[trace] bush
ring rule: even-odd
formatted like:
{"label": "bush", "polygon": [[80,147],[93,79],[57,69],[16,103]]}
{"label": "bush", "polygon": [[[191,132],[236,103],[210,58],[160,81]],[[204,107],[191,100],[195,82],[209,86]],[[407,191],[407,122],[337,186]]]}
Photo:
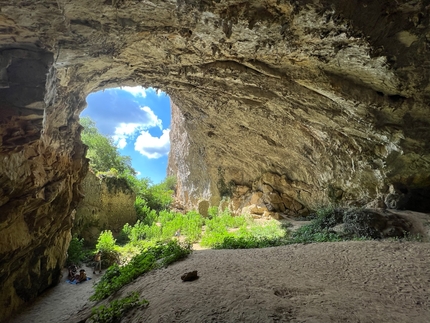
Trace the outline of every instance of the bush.
{"label": "bush", "polygon": [[290,243],[301,243],[324,242],[329,242],[345,240],[338,234],[330,229],[342,222],[343,218],[343,212],[341,209],[329,207],[318,209],[310,224],[302,226],[297,230],[291,234]]}
{"label": "bush", "polygon": [[146,200],[142,197],[137,195],[135,203],[135,207],[137,215],[137,218],[144,223],[148,225],[150,225],[156,220],[157,216],[157,212],[149,207]]}
{"label": "bush", "polygon": [[85,257],[85,253],[83,249],[84,239],[80,239],[76,237],[73,237],[71,241],[67,252],[68,256],[66,261],[66,265],[68,266],[72,264],[78,265],[79,264],[83,261]]}
{"label": "bush", "polygon": [[213,245],[213,248],[218,249],[241,249],[258,248],[262,248],[278,246],[285,245],[289,243],[287,239],[279,237],[280,238],[261,237],[257,237],[252,235],[250,236],[239,236],[237,237],[233,236],[229,236],[225,237],[221,243],[217,243]]}
{"label": "bush", "polygon": [[319,223],[314,222],[308,225],[304,225],[298,229],[294,232],[292,234],[290,238],[290,243],[302,243],[323,242],[328,242],[339,241],[344,240],[338,234],[327,229],[322,229]]}
{"label": "bush", "polygon": [[249,219],[244,216],[231,216],[227,211],[211,219],[206,219],[206,230],[201,240],[201,245],[211,247],[218,249],[254,248],[258,248],[282,245],[287,243],[285,239],[285,230],[281,228],[278,222],[272,221],[265,225],[255,225],[251,218]]}
{"label": "bush", "polygon": [[116,244],[120,245],[124,245],[128,243],[130,240],[128,235],[129,235],[127,231],[125,230],[129,229],[125,226],[132,227],[127,223],[126,223],[123,228],[120,232],[116,240]]}
{"label": "bush", "polygon": [[181,259],[187,256],[191,251],[190,245],[181,246],[177,241],[172,240],[167,243],[160,243],[148,248],[138,255],[132,258],[129,263],[121,267],[116,264],[108,268],[104,276],[100,279],[99,283],[95,286],[95,293],[90,298],[90,300],[101,300],[116,292],[123,286],[129,283],[141,275],[151,270],[162,266],[166,266],[173,262]]}
{"label": "bush", "polygon": [[209,206],[208,213],[208,219],[211,219],[218,215],[218,207],[214,206],[210,207]]}
{"label": "bush", "polygon": [[147,238],[147,231],[148,225],[145,224],[139,220],[132,226],[131,226],[127,224],[123,227],[123,231],[127,233],[129,239],[131,244],[135,245],[137,241]]}
{"label": "bush", "polygon": [[133,292],[126,297],[121,299],[112,301],[108,306],[103,305],[92,309],[92,314],[90,317],[88,322],[93,323],[113,323],[120,322],[123,316],[129,311],[133,308],[144,305],[148,304],[148,300],[139,300],[139,296],[137,292]]}
{"label": "bush", "polygon": [[338,208],[329,207],[325,207],[318,210],[317,210],[313,221],[313,225],[321,230],[327,230],[343,222],[343,217],[344,213],[342,209]]}
{"label": "bush", "polygon": [[96,245],[96,249],[102,252],[102,257],[101,255],[102,262],[102,266],[105,268],[114,264],[120,262],[120,257],[119,253],[115,250],[116,248],[116,241],[113,236],[112,232],[109,230],[105,230],[107,231],[102,231],[99,237]]}
{"label": "bush", "polygon": [[367,227],[366,223],[370,220],[366,213],[355,210],[350,210],[345,212],[344,219],[345,226],[344,228],[347,233],[352,236],[361,236],[365,237],[380,238],[379,233],[375,231],[371,228]]}
{"label": "bush", "polygon": [[104,252],[114,251],[115,249],[116,240],[115,240],[111,231],[109,230],[105,230],[107,231],[102,231],[99,236],[96,246],[96,249],[101,251]]}

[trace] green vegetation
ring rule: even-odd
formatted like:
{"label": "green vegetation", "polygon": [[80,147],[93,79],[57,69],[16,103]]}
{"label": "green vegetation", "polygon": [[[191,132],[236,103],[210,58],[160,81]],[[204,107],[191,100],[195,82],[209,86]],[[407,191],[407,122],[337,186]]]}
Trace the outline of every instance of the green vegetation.
{"label": "green vegetation", "polygon": [[105,267],[110,266],[120,261],[120,253],[117,249],[116,242],[111,231],[110,230],[106,230],[101,232],[96,245],[96,250],[102,252],[102,266]]}
{"label": "green vegetation", "polygon": [[322,208],[317,211],[312,220],[311,223],[303,226],[291,234],[289,243],[301,243],[324,242],[331,242],[345,240],[342,236],[332,230],[333,227],[342,222],[343,216],[342,210],[328,207],[326,208]]}
{"label": "green vegetation", "polygon": [[139,295],[135,292],[121,299],[112,301],[108,306],[102,305],[98,307],[93,308],[91,317],[89,318],[89,322],[94,323],[113,323],[120,322],[122,317],[130,310],[136,307],[144,306],[148,305],[148,300],[139,300]]}
{"label": "green vegetation", "polygon": [[156,216],[156,212],[168,209],[171,203],[176,184],[176,177],[168,177],[162,182],[158,184],[153,184],[149,178],[145,178],[139,179],[135,177],[136,173],[131,166],[131,158],[128,156],[121,156],[118,151],[117,147],[115,146],[112,138],[103,135],[98,132],[95,122],[88,117],[84,117],[79,120],[83,128],[80,139],[89,147],[86,155],[90,161],[90,166],[95,173],[100,176],[115,177],[123,179],[125,184],[129,186],[136,194],[135,208],[139,219],[150,226]]}
{"label": "green vegetation", "polygon": [[169,242],[163,243],[158,243],[151,247],[146,248],[139,254],[133,257],[128,263],[121,267],[116,264],[108,268],[103,276],[95,288],[95,294],[90,297],[90,300],[101,300],[107,297],[117,291],[123,286],[129,283],[141,275],[153,269],[168,265],[187,256],[191,251],[191,247],[188,245],[181,245],[177,240],[170,240]]}
{"label": "green vegetation", "polygon": [[73,237],[70,243],[67,253],[68,256],[66,261],[66,265],[68,266],[72,264],[76,264],[77,265],[83,261],[85,257],[85,253],[83,247],[84,243],[84,239],[78,239],[77,237]]}
{"label": "green vegetation", "polygon": [[[81,123],[85,127],[82,133],[82,140],[89,147],[87,156],[94,171],[104,176],[121,178],[136,194],[135,207],[138,218],[137,223],[125,225],[117,241],[110,230],[103,231],[98,238],[96,249],[102,251],[103,268],[110,266],[96,286],[91,300],[102,300],[116,292],[122,287],[148,271],[168,265],[187,256],[191,251],[191,244],[199,242],[201,246],[212,248],[262,248],[297,243],[327,242],[354,239],[377,238],[379,233],[368,226],[370,216],[360,210],[347,211],[331,207],[318,210],[312,217],[312,221],[293,232],[288,224],[273,220],[260,222],[247,215],[232,216],[228,211],[221,212],[215,207],[209,208],[207,218],[194,211],[184,214],[168,211],[176,185],[176,178],[168,177],[161,183],[154,185],[149,178],[137,179],[129,157],[120,156],[111,139],[100,134],[95,127],[95,123],[90,118],[82,118]],[[136,293],[125,298],[113,302],[108,306],[102,306],[94,309],[90,322],[117,322],[128,309],[148,303],[140,300]],[[70,244],[68,262],[80,262],[85,256],[82,239],[74,238]],[[233,182],[225,183],[223,169],[219,168],[217,187],[221,196],[230,196],[235,184]],[[332,229],[340,223],[344,223],[344,231],[340,233]],[[336,192],[333,187],[334,197]]]}
{"label": "green vegetation", "polygon": [[88,117],[84,117],[80,119],[80,124],[84,127],[81,136],[83,143],[88,146],[87,156],[90,160],[90,167],[96,172],[109,172],[112,168],[112,173],[126,174],[125,173],[135,174],[135,170],[131,166],[131,158],[128,156],[121,156],[113,142],[112,138],[103,135],[98,132],[95,122]]}
{"label": "green vegetation", "polygon": [[111,231],[110,230],[106,230],[101,232],[96,245],[96,249],[101,251],[104,252],[114,251],[115,247],[116,240],[115,240]]}
{"label": "green vegetation", "polygon": [[[150,179],[146,178],[138,179],[128,173],[125,177],[136,194],[137,196],[135,205],[139,220],[143,220],[147,217],[151,217],[151,211],[153,219],[155,212],[161,211],[169,208],[171,203],[176,183],[176,178],[172,177],[168,177],[162,182],[158,184],[153,184]],[[149,218],[148,224],[152,221]]]}
{"label": "green vegetation", "polygon": [[165,210],[157,212],[150,210],[149,215],[134,225],[126,224],[123,229],[123,234],[127,237],[128,243],[122,246],[117,246],[109,230],[101,234],[97,246],[100,250],[117,252],[123,256],[123,267],[116,264],[110,267],[97,285],[92,300],[99,300],[104,299],[144,273],[169,264],[185,257],[191,252],[191,243],[199,242],[202,246],[219,249],[224,248],[234,249],[239,248],[263,248],[298,243],[329,242],[355,239],[367,239],[371,237],[365,232],[361,235],[352,234],[347,231],[335,231],[334,227],[341,223],[346,227],[355,222],[350,219],[350,212],[356,212],[360,214],[361,210],[349,211],[333,208],[324,208],[319,210],[313,215],[310,223],[302,226],[293,232],[289,225],[273,220],[268,220],[263,222],[257,221],[246,215],[232,216],[228,211],[220,212],[215,208],[210,208],[206,218],[195,212],[184,214],[170,212]]}
{"label": "green vegetation", "polygon": [[[160,211],[168,208],[172,200],[172,195],[176,185],[176,179],[173,177],[168,177],[161,183],[154,185],[149,178],[136,179],[136,172],[131,166],[131,158],[128,156],[121,156],[117,148],[114,144],[113,139],[98,132],[95,122],[88,117],[83,117],[79,120],[83,128],[81,138],[84,144],[88,145],[88,150],[86,156],[90,161],[90,166],[97,175],[102,175],[110,177],[115,177],[124,178],[137,195],[136,206],[140,219],[144,218],[150,210]],[[150,209],[141,209],[146,206]]]}

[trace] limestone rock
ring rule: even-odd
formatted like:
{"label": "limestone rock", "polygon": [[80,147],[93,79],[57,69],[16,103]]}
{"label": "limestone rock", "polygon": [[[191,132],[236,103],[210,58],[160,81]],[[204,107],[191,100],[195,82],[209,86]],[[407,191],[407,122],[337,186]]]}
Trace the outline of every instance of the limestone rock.
{"label": "limestone rock", "polygon": [[133,225],[137,219],[134,203],[136,198],[135,194],[124,179],[106,176],[98,177],[93,172],[88,172],[81,185],[84,197],[79,204],[76,210],[76,215],[72,230],[72,233],[84,239],[85,244],[95,245],[102,230],[111,230],[114,237],[117,237],[126,223]]}
{"label": "limestone rock", "polygon": [[[250,187],[250,195],[268,185],[281,196],[285,195],[304,206],[298,213],[329,203],[334,196],[343,205],[363,205],[381,196],[385,200],[388,185],[405,185],[409,199],[404,207],[429,211],[430,191],[430,115],[427,110],[430,94],[430,68],[428,63],[429,7],[425,0],[388,1],[301,0],[295,1],[192,1],[113,1],[18,1],[0,0],[0,204],[0,320],[57,282],[70,235],[73,211],[81,198],[80,184],[86,173],[85,148],[80,141],[79,113],[85,108],[85,97],[91,92],[109,87],[139,85],[156,87],[166,92],[172,97],[171,149],[168,172],[178,177],[177,197],[187,209],[196,208],[200,200],[207,200],[211,206],[232,200],[236,185]],[[235,200],[235,207],[241,208],[250,202],[245,198]],[[39,269],[31,280],[28,273],[39,264]]]}

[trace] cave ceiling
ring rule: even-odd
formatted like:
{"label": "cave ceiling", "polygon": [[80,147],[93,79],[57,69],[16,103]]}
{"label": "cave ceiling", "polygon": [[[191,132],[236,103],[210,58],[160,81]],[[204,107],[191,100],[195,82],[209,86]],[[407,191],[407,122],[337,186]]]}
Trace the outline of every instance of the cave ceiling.
{"label": "cave ceiling", "polygon": [[[7,259],[0,272],[3,288],[14,291],[0,299],[15,308],[51,284],[70,235],[73,211],[81,197],[80,184],[87,170],[86,149],[80,141],[79,113],[86,107],[85,98],[89,93],[110,87],[138,85],[159,88],[172,97],[173,107],[169,172],[178,178],[179,198],[190,207],[202,199],[215,203],[221,199],[227,187],[235,195],[244,187],[260,191],[267,185],[310,209],[336,198],[338,202],[363,205],[396,191],[426,193],[430,185],[429,48],[430,44],[429,1],[300,0],[296,1],[268,0],[243,1],[143,0],[33,0],[0,1],[0,199],[1,260]],[[17,268],[36,266],[36,258],[24,257],[36,249],[44,253],[44,264],[37,274],[43,282],[29,293],[23,286],[32,286],[31,279],[15,286],[11,281],[22,274]],[[12,237],[19,232],[22,238],[18,241]]]}

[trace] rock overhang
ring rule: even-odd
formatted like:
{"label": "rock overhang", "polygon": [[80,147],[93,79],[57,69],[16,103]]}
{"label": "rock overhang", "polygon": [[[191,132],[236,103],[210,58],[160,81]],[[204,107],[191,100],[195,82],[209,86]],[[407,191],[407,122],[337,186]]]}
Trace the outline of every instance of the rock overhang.
{"label": "rock overhang", "polygon": [[[313,208],[324,203],[365,204],[379,198],[399,201],[409,194],[425,201],[430,183],[429,121],[429,8],[426,1],[404,1],[400,4],[389,1],[228,1],[58,1],[44,0],[35,2],[21,1],[1,1],[0,24],[2,35],[0,39],[1,149],[0,181],[2,185],[0,197],[1,231],[6,240],[17,234],[27,238],[2,249],[2,289],[9,291],[1,299],[1,304],[11,304],[12,311],[24,301],[13,287],[12,279],[26,276],[27,268],[12,274],[19,260],[42,249],[51,260],[40,275],[44,283],[24,298],[32,298],[53,282],[51,274],[64,261],[65,242],[58,237],[68,240],[73,210],[79,198],[79,185],[86,172],[85,149],[79,139],[78,115],[85,106],[85,97],[94,90],[123,85],[155,86],[169,94],[176,105],[171,134],[172,142],[168,171],[178,176],[179,196],[189,207],[197,206],[204,199],[215,205],[226,191],[239,196],[245,186],[259,193],[268,184],[293,208]],[[244,200],[236,196],[239,207]]]}

